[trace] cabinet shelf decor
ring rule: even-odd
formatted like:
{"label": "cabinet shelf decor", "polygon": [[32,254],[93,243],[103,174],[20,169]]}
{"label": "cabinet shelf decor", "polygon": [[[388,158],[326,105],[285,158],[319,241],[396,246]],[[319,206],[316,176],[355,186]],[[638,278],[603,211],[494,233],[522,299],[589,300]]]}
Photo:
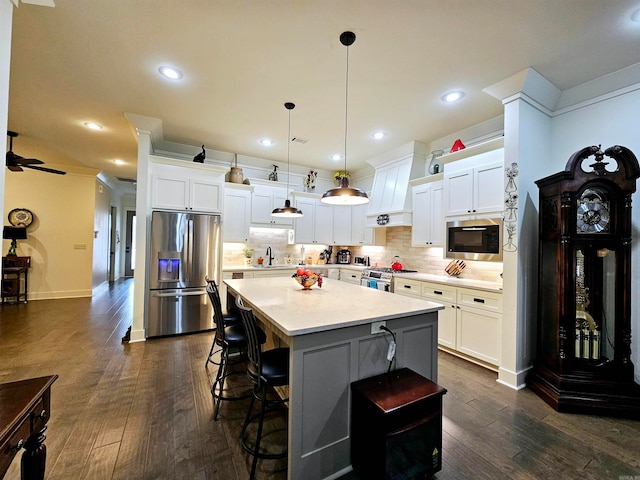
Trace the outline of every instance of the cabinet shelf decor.
{"label": "cabinet shelf decor", "polygon": [[527,379],[528,386],[558,411],[624,417],[640,419],[640,386],[634,382],[634,368],[631,358],[631,239],[632,231],[631,202],[640,170],[635,154],[623,146],[612,146],[603,152],[599,146],[590,146],[582,149],[572,155],[563,171],[537,181],[539,189],[539,269],[537,355],[532,372]]}

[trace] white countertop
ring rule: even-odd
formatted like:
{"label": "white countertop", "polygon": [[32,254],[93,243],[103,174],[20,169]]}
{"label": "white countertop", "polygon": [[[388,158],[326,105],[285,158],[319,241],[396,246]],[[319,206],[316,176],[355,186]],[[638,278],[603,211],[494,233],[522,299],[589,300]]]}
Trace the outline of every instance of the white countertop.
{"label": "white countertop", "polygon": [[268,266],[269,265],[263,266],[255,265],[247,266],[243,265],[237,266],[223,266],[222,270],[223,272],[236,271],[234,272],[243,271],[257,271],[279,269],[281,270],[286,269],[292,269],[303,268],[313,270],[312,271],[333,268],[343,268],[361,271],[368,267],[350,264],[337,264],[334,263],[330,264],[315,264],[309,265],[287,264],[280,264]]}
{"label": "white countertop", "polygon": [[419,281],[425,281],[453,286],[471,288],[494,292],[502,293],[502,285],[496,282],[485,281],[440,275],[421,273],[402,273],[400,274],[394,274],[394,277],[411,279]]}
{"label": "white countertop", "polygon": [[441,304],[424,300],[411,298],[330,279],[324,279],[322,289],[315,285],[309,290],[304,290],[293,278],[277,277],[268,279],[224,280],[229,289],[239,294],[255,311],[271,320],[280,331],[289,336],[294,336],[371,323],[375,321],[390,320],[418,314],[436,312],[444,308]]}

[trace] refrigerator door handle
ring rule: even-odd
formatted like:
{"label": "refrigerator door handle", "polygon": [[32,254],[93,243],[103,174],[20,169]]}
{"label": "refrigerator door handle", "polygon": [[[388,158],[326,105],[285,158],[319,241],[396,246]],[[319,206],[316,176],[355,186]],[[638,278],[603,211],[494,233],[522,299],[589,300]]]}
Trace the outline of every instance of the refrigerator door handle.
{"label": "refrigerator door handle", "polygon": [[193,274],[193,245],[194,239],[193,234],[193,227],[194,227],[192,218],[189,218],[187,226],[187,261],[187,274],[188,278],[187,280],[190,284]]}
{"label": "refrigerator door handle", "polygon": [[158,298],[171,297],[194,296],[201,296],[206,294],[206,290],[197,290],[195,291],[182,292],[162,293],[152,293],[152,296]]}

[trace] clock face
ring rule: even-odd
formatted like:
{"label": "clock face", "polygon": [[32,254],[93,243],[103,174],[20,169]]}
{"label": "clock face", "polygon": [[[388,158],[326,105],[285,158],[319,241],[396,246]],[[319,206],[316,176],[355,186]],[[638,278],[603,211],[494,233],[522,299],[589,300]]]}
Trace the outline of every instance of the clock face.
{"label": "clock face", "polygon": [[33,216],[32,212],[27,209],[23,208],[17,208],[10,211],[8,215],[8,219],[12,226],[23,226],[28,227],[33,221]]}
{"label": "clock face", "polygon": [[604,200],[602,195],[590,190],[586,190],[578,201],[577,208],[577,233],[603,233],[609,231],[610,216],[609,211],[609,202]]}

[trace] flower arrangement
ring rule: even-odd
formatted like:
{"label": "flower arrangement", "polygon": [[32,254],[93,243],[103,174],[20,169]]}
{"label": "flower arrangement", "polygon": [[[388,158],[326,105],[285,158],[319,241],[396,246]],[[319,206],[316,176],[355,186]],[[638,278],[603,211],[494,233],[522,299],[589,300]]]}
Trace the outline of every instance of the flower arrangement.
{"label": "flower arrangement", "polygon": [[336,171],[334,174],[334,179],[336,183],[336,184],[340,185],[343,178],[348,178],[346,179],[350,180],[350,175],[348,172],[344,171]]}
{"label": "flower arrangement", "polygon": [[314,190],[315,188],[315,181],[317,177],[318,172],[310,169],[304,181],[304,187],[305,185],[307,191],[310,192]]}

